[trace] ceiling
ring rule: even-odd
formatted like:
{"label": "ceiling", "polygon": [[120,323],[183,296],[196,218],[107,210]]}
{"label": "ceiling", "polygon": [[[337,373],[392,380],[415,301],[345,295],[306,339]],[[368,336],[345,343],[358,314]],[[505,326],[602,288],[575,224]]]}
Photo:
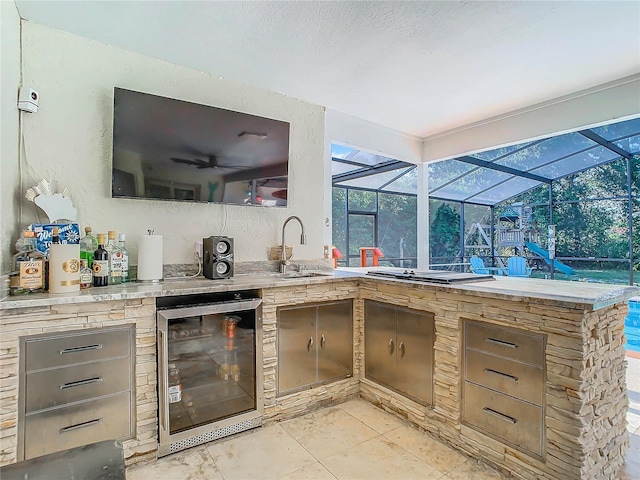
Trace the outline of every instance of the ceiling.
{"label": "ceiling", "polygon": [[48,1],[14,0],[22,18],[145,55],[304,100],[416,136],[425,137],[582,90],[640,72],[640,2],[634,1],[395,1],[152,1]]}

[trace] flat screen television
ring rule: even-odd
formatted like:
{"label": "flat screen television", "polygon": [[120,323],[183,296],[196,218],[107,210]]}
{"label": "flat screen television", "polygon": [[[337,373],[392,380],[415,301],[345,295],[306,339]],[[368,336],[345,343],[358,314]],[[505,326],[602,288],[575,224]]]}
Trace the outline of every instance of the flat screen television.
{"label": "flat screen television", "polygon": [[191,202],[206,202],[269,206],[287,206],[287,197],[290,124],[286,122],[220,108],[116,87],[114,93],[112,176],[112,197],[137,198]]}

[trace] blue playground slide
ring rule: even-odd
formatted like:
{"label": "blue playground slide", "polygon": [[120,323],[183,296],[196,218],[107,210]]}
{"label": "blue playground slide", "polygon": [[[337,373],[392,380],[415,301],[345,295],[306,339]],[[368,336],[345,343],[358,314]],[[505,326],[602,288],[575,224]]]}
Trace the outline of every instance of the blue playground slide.
{"label": "blue playground slide", "polygon": [[[533,242],[526,242],[525,245],[528,249],[536,255],[544,259],[549,266],[551,262],[548,251],[547,251],[537,244]],[[568,275],[572,275],[576,272],[569,266],[554,258],[554,268],[559,271],[563,273]]]}

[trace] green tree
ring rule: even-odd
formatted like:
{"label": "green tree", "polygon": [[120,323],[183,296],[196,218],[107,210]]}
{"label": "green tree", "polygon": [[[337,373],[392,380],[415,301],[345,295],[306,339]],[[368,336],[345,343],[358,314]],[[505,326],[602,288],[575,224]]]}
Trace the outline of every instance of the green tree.
{"label": "green tree", "polygon": [[437,209],[434,217],[431,223],[429,241],[431,258],[436,258],[453,259],[457,257],[460,251],[460,214],[453,209],[448,203],[442,203]]}

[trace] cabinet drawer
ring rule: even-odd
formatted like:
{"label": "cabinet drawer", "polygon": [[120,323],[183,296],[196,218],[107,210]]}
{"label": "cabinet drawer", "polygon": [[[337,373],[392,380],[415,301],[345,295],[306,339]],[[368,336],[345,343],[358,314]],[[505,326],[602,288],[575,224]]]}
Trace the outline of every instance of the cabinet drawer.
{"label": "cabinet drawer", "polygon": [[63,334],[27,340],[25,357],[26,363],[26,371],[62,366],[79,363],[90,362],[113,357],[129,355],[130,351],[130,336],[132,329],[129,327],[117,329],[102,329],[92,332],[64,332]]}
{"label": "cabinet drawer", "polygon": [[530,334],[500,327],[495,327],[471,321],[465,321],[465,335],[466,347],[484,351],[492,354],[535,365],[544,366],[544,337],[541,335]]}
{"label": "cabinet drawer", "polygon": [[37,457],[42,455],[101,441],[126,437],[131,434],[130,403],[130,396],[128,392],[121,394],[25,416],[25,459]]}
{"label": "cabinet drawer", "polygon": [[509,360],[470,349],[466,349],[465,354],[465,379],[500,392],[542,406],[544,391],[544,376],[542,367],[530,365]]}
{"label": "cabinet drawer", "polygon": [[27,374],[26,389],[26,413],[32,412],[105,395],[127,391],[131,389],[130,366],[130,358],[124,356],[123,358],[59,368],[54,370],[42,370]]}
{"label": "cabinet drawer", "polygon": [[538,456],[542,456],[542,430],[543,412],[541,407],[530,404],[465,381],[463,413],[463,421],[507,443]]}

